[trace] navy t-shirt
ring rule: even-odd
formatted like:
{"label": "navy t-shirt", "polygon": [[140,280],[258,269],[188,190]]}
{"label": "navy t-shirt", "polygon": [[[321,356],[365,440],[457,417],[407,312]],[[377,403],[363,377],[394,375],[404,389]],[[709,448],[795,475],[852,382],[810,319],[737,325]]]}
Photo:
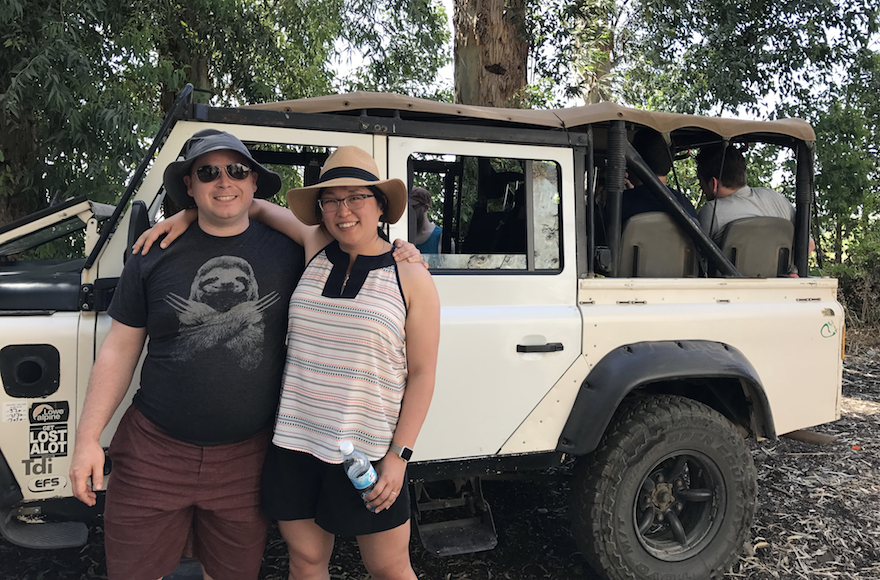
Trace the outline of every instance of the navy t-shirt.
{"label": "navy t-shirt", "polygon": [[[639,185],[632,189],[624,190],[622,199],[621,214],[621,225],[625,225],[627,220],[637,214],[649,212],[666,212],[665,208],[650,189],[645,185]],[[680,192],[672,188],[668,188],[678,202],[686,212],[690,216],[695,220],[697,219],[697,213],[692,203]]]}
{"label": "navy t-shirt", "polygon": [[208,235],[195,222],[181,237],[164,250],[155,245],[146,256],[132,255],[127,262],[107,314],[115,320],[130,327],[147,328],[148,350],[133,403],[142,414],[173,437],[189,443],[206,446],[243,441],[272,424],[277,405],[286,348],[287,312],[290,296],[304,269],[303,249],[286,236],[252,220],[245,232],[228,238]]}

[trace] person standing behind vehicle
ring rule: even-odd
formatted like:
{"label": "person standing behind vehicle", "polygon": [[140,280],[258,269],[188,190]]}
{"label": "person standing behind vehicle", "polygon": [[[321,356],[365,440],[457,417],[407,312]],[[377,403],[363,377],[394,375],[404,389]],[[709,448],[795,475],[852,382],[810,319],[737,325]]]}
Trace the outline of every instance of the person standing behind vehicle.
{"label": "person standing behind vehicle", "polygon": [[207,579],[234,580],[257,578],[263,554],[268,522],[259,507],[260,470],[269,441],[284,361],[285,306],[305,264],[301,247],[286,236],[247,218],[253,198],[273,196],[281,187],[281,178],[255,161],[241,141],[227,133],[211,129],[198,132],[186,144],[182,160],[169,164],[164,173],[164,188],[179,207],[198,206],[198,223],[186,230],[177,244],[145,256],[133,255],[126,264],[108,312],[113,322],[94,364],[78,428],[70,474],[75,497],[92,506],[103,483],[104,453],[98,438],[127,391],[148,335],[150,339],[137,393],[115,433],[108,453],[113,462],[113,481],[106,494],[105,543],[109,579],[156,580],[177,568],[191,532],[193,550]]}
{"label": "person standing behind vehicle", "polygon": [[777,192],[768,188],[748,186],[746,182],[746,162],[739,150],[732,145],[712,144],[701,148],[696,158],[698,179],[700,186],[708,201],[698,212],[701,227],[720,246],[727,226],[730,222],[749,217],[776,217],[795,221],[795,208],[787,199]]}
{"label": "person standing behind vehicle", "polygon": [[[400,179],[379,180],[375,160],[360,148],[340,146],[325,162],[318,184],[288,191],[288,204],[298,219],[307,224],[319,224],[334,240],[326,244],[305,243],[308,266],[290,301],[288,355],[273,441],[263,471],[263,504],[266,515],[277,520],[290,554],[290,578],[327,578],[335,534],[356,536],[365,566],[373,579],[416,579],[409,559],[410,507],[405,468],[432,399],[439,341],[439,299],[430,274],[418,264],[393,262],[390,244],[378,231],[380,221],[397,222],[407,205],[407,188]],[[370,512],[344,472],[339,444],[346,439],[375,463],[378,478],[372,492],[366,496]]]}
{"label": "person standing behind vehicle", "polygon": [[410,193],[409,198],[409,205],[414,214],[416,230],[413,242],[422,254],[439,254],[441,249],[442,228],[430,221],[428,214],[430,210],[432,200],[430,192],[421,187],[414,187]]}

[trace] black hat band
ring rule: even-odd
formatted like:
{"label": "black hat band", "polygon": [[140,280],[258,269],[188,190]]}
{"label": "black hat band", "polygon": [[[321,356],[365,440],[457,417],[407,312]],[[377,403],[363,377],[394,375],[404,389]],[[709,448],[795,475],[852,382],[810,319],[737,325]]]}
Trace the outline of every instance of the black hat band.
{"label": "black hat band", "polygon": [[322,174],[318,182],[319,183],[323,183],[333,179],[344,178],[356,178],[365,181],[379,181],[378,177],[368,171],[354,167],[336,167],[328,170]]}

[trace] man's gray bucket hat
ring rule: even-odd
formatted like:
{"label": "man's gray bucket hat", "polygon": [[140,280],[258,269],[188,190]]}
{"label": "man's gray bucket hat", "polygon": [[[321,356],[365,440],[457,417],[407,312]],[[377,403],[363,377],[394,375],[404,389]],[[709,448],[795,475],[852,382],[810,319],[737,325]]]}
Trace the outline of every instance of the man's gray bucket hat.
{"label": "man's gray bucket hat", "polygon": [[258,175],[255,197],[264,199],[272,196],[280,190],[282,182],[280,176],[255,161],[246,147],[239,139],[229,133],[213,129],[204,129],[194,134],[185,145],[182,158],[168,165],[164,172],[163,181],[165,190],[177,206],[183,208],[193,207],[195,203],[192,197],[188,195],[183,177],[191,172],[193,161],[200,156],[213,151],[228,149],[239,153],[246,157],[250,166]]}

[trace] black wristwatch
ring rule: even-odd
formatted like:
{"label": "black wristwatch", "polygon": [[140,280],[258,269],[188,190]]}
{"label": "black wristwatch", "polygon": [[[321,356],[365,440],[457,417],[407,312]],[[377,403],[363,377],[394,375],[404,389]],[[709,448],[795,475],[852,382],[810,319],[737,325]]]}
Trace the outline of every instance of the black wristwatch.
{"label": "black wristwatch", "polygon": [[397,455],[407,463],[411,458],[413,453],[413,449],[409,447],[405,446],[401,446],[391,442],[389,450]]}

